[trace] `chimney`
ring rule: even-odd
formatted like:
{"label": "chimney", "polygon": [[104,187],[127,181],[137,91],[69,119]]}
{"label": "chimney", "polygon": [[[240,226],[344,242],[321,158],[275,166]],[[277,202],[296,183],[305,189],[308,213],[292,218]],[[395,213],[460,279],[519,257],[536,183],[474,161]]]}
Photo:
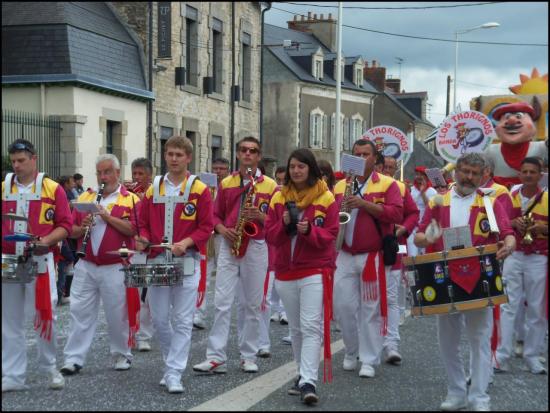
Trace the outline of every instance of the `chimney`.
{"label": "chimney", "polygon": [[364,79],[368,81],[379,91],[383,92],[386,86],[386,67],[380,67],[376,60],[373,60],[370,68],[366,62],[363,71]]}
{"label": "chimney", "polygon": [[386,87],[392,91],[394,93],[400,93],[400,79],[394,78],[390,78],[392,79],[386,79]]}
{"label": "chimney", "polygon": [[337,26],[332,18],[332,13],[329,13],[328,18],[325,19],[323,14],[321,14],[319,19],[317,19],[317,14],[313,14],[309,12],[306,20],[302,14],[301,20],[296,19],[287,22],[288,29],[312,34],[325,46],[332,52],[336,52],[336,34]]}

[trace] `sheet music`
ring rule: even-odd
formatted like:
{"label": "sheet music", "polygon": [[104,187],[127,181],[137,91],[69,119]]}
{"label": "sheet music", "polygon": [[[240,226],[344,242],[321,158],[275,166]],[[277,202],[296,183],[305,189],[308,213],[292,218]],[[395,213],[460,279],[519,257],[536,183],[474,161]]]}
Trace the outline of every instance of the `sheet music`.
{"label": "sheet music", "polygon": [[341,161],[341,171],[347,174],[352,174],[356,175],[363,176],[365,168],[366,161],[364,158],[350,155],[348,154],[342,154]]}
{"label": "sheet music", "polygon": [[446,186],[447,184],[441,172],[438,168],[429,168],[431,169],[426,169],[426,174],[430,181],[434,187],[441,186]]}
{"label": "sheet music", "polygon": [[444,249],[448,251],[452,250],[454,246],[455,247],[465,248],[472,247],[472,239],[470,231],[470,227],[468,225],[464,226],[443,229],[443,235]]}
{"label": "sheet music", "polygon": [[217,179],[217,175],[213,173],[204,172],[200,172],[199,179],[209,187],[213,188],[217,188],[218,184]]}

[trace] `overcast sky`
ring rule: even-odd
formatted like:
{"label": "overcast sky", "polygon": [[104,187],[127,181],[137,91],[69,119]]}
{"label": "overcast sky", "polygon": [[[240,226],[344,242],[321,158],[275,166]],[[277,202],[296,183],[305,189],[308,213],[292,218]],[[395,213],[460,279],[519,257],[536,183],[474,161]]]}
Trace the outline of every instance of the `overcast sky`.
{"label": "overcast sky", "polygon": [[[519,46],[459,43],[457,99],[463,110],[469,108],[469,99],[481,95],[511,94],[507,88],[520,83],[519,74],[531,75],[532,68],[537,68],[541,75],[548,73],[548,2],[505,2],[464,7],[433,8],[416,10],[373,10],[343,9],[343,24],[363,28],[397,34],[452,40],[447,42],[398,37],[343,27],[343,38],[342,49],[345,56],[360,55],[369,62],[375,60],[387,69],[387,75],[399,77],[399,68],[396,57],[403,59],[401,67],[401,88],[407,92],[428,91],[428,119],[437,126],[445,116],[447,75],[454,77],[455,53],[455,31],[472,28],[488,22],[499,22],[500,28],[480,29],[459,35],[459,41],[541,44],[546,46]],[[318,6],[337,6],[337,2],[315,2],[311,1],[297,5],[275,2],[266,14],[266,23],[287,28],[286,22],[293,19],[293,15],[276,9],[282,9],[307,16],[307,11],[327,16],[330,11],[336,20],[339,9]],[[463,2],[343,2],[344,7],[395,7],[446,6],[468,4]],[[451,84],[451,107],[453,86]],[[474,4],[483,2],[469,2]]]}

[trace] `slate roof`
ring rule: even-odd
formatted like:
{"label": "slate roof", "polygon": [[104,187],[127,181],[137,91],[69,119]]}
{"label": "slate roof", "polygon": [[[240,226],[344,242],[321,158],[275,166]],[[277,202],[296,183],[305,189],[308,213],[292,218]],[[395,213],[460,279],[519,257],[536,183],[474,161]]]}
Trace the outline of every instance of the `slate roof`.
{"label": "slate roof", "polygon": [[70,82],[143,99],[150,99],[154,95],[147,90],[145,69],[142,62],[139,46],[118,18],[104,2],[2,2],[2,84],[11,84],[55,82]]}
{"label": "slate roof", "polygon": [[[336,53],[332,52],[319,41],[315,36],[311,34],[267,24],[265,24],[265,34],[264,41],[268,50],[276,57],[301,81],[323,85],[336,86],[336,82],[333,76],[333,61],[336,57]],[[311,55],[321,47],[324,54],[324,75],[322,80],[316,79],[311,73]],[[375,94],[380,94],[368,81],[364,80],[362,87],[356,86],[349,77],[345,77],[343,72],[342,75],[343,79],[342,88],[352,90],[367,92]],[[278,46],[282,45],[284,40],[290,40],[299,46],[288,47]],[[346,64],[352,64],[349,62],[355,62],[360,56],[345,58]]]}

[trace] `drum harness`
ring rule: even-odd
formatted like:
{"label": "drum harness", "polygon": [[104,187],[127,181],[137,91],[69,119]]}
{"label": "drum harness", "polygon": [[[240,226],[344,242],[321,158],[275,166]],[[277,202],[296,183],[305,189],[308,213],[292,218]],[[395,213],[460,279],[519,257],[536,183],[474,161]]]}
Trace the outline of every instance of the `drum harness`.
{"label": "drum harness", "polygon": [[[5,178],[4,189],[4,201],[16,201],[16,213],[20,211],[26,217],[28,217],[29,201],[41,200],[43,179],[46,173],[38,173],[35,182],[35,191],[30,193],[23,193],[19,192],[15,193],[11,193],[11,189],[15,173],[8,173]],[[21,220],[14,223],[14,233],[26,233],[28,225],[26,221]],[[41,260],[37,256],[33,256],[34,260],[39,264],[38,269],[38,273],[42,273],[46,271],[47,255],[43,255]],[[22,241],[16,243],[15,255],[19,256],[24,255],[26,242]]]}
{"label": "drum harness", "polygon": [[[161,175],[155,177],[153,184],[153,204],[164,204],[165,208],[164,237],[163,242],[165,243],[172,244],[173,240],[173,228],[175,207],[177,203],[187,204],[192,186],[197,176],[192,174],[188,178],[183,195],[175,196],[160,195],[160,186],[165,177]],[[171,250],[166,249],[165,253],[167,262],[173,262],[173,255]]]}

